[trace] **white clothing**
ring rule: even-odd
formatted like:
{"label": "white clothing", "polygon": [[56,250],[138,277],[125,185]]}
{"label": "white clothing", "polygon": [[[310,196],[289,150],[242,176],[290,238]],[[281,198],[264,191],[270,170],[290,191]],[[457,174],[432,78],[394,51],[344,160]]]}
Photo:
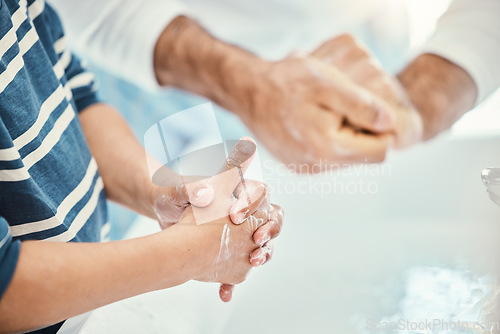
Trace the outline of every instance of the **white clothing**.
{"label": "white clothing", "polygon": [[[60,13],[74,48],[80,53],[115,74],[145,87],[158,87],[153,67],[153,52],[158,37],[171,20],[178,15],[184,15],[194,18],[219,39],[238,45],[267,59],[278,59],[295,50],[310,51],[327,39],[344,32],[353,32],[370,46],[386,67],[393,71],[401,67],[409,54],[410,20],[404,0],[359,0],[353,1],[331,0],[256,0],[252,1],[236,0],[88,0],[49,0]],[[455,0],[439,21],[435,33],[423,46],[422,51],[440,55],[463,67],[473,78],[478,86],[480,102],[500,85],[500,0]]]}

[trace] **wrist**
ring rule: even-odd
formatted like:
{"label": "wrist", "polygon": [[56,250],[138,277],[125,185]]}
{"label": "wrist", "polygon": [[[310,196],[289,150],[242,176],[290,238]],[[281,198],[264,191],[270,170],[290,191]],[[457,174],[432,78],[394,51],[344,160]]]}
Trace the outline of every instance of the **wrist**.
{"label": "wrist", "polygon": [[140,208],[140,212],[139,213],[147,217],[157,220],[157,217],[154,209],[154,205],[158,192],[158,186],[154,185],[150,179],[146,179],[138,184],[136,188],[136,194],[141,194],[137,196],[137,201]]}
{"label": "wrist", "polygon": [[259,58],[254,55],[241,50],[233,50],[223,57],[222,62],[221,70],[214,86],[219,88],[215,92],[212,100],[224,108],[234,113],[244,120],[252,116],[252,112],[256,110],[260,99],[267,95],[271,88],[268,75],[272,67],[273,63]]}
{"label": "wrist", "polygon": [[147,237],[150,238],[149,244],[154,244],[154,254],[153,261],[157,262],[158,277],[162,278],[159,282],[160,286],[157,288],[162,289],[182,284],[195,278],[198,274],[199,269],[195,267],[194,263],[198,255],[193,247],[193,243],[189,237],[189,231],[182,231],[182,229],[178,229],[174,226]]}
{"label": "wrist", "polygon": [[[181,221],[169,228],[158,233],[161,237],[160,246],[163,249],[165,258],[172,257],[172,253],[174,253],[180,275],[178,279],[184,282],[202,277],[209,271],[212,265],[213,258],[217,252],[213,244],[207,243],[207,235],[209,226],[197,226],[195,221],[192,215],[188,213],[183,216]],[[169,245],[169,250],[165,249],[165,245]],[[168,265],[168,270],[171,270],[170,265]],[[168,277],[168,271],[164,274]],[[217,243],[216,248],[220,245]]]}
{"label": "wrist", "polygon": [[450,128],[459,118],[473,107],[477,96],[477,89],[473,80],[467,72],[460,67],[449,61],[439,56],[431,54],[423,54],[417,58],[398,75],[399,80],[407,92],[411,101],[418,111],[421,117],[423,125],[423,139],[429,139]]}
{"label": "wrist", "polygon": [[159,84],[163,86],[173,86],[207,97],[224,108],[239,114],[245,114],[250,108],[255,90],[259,88],[260,81],[265,75],[271,63],[260,58],[235,46],[217,40],[195,22],[187,17],[179,16],[170,23],[160,37],[156,45],[154,55],[154,63],[155,71]]}
{"label": "wrist", "polygon": [[180,16],[173,19],[167,26],[160,36],[155,46],[153,58],[153,62],[155,73],[158,83],[162,86],[175,85],[176,81],[176,77],[173,74],[176,64],[182,56],[184,56],[183,44],[182,42],[183,36],[191,23],[189,19],[183,16]]}

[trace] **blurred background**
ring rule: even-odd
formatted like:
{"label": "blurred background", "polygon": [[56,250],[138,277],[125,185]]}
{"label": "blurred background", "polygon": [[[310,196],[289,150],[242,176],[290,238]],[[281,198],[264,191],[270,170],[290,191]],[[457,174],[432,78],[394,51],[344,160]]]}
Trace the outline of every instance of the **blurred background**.
{"label": "blurred background", "polygon": [[[500,209],[489,199],[481,179],[481,171],[487,167],[500,167],[500,90],[489,99],[465,116],[447,133],[431,141],[402,152],[392,152],[385,163],[356,170],[329,173],[319,176],[298,176],[288,172],[260,146],[259,156],[265,182],[271,185],[273,200],[285,208],[286,218],[282,236],[276,240],[276,254],[271,264],[257,269],[245,283],[236,288],[233,302],[225,306],[217,298],[217,286],[191,282],[178,288],[143,295],[92,312],[82,332],[159,333],[421,333],[494,333],[499,307],[498,263],[500,227]],[[295,30],[288,33],[293,39],[282,38],[280,30],[291,27],[286,14],[274,17],[274,31],[264,30],[256,23],[238,24],[243,20],[251,21],[253,11],[264,10],[251,7],[237,10],[245,16],[235,17],[232,26],[218,26],[217,15],[200,17],[201,24],[216,36],[269,59],[280,59],[292,50],[310,51],[330,37],[348,31],[366,43],[387,69],[395,73],[418,51],[419,47],[432,32],[437,19],[450,3],[446,0],[364,1],[365,6],[342,4],[343,15],[330,18],[338,9],[320,0],[313,0],[307,7],[289,9],[303,12],[302,21],[295,23]],[[206,99],[173,89],[147,91],[119,78],[119,73],[111,74],[94,67],[98,75],[100,96],[124,114],[141,142],[148,127],[168,116],[194,106],[206,103]],[[154,232],[158,229],[156,223],[113,205],[111,209],[112,238],[132,237]],[[230,140],[251,134],[234,115],[214,105],[214,112],[223,140]],[[179,136],[195,136],[204,132],[204,123],[199,119],[176,130]],[[441,320],[442,327],[413,329],[412,325],[435,320]],[[457,328],[458,323],[469,324]],[[393,26],[407,28],[394,30]]]}

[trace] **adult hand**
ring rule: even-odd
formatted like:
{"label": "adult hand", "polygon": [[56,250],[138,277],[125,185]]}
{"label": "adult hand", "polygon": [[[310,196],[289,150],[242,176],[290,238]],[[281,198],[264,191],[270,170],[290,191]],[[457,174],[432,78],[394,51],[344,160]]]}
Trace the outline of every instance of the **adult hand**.
{"label": "adult hand", "polygon": [[269,62],[239,48],[217,40],[191,19],[180,16],[173,20],[161,35],[155,49],[155,71],[159,84],[173,86],[205,96],[239,116],[256,136],[274,155],[287,164],[301,165],[300,172],[318,172],[332,164],[364,162],[377,162],[384,159],[391,137],[387,134],[394,129],[395,116],[384,101],[356,84],[336,68],[314,58],[291,56],[279,62]]}
{"label": "adult hand", "polygon": [[312,57],[300,57],[292,56],[279,62],[271,64],[258,82],[252,95],[251,104],[244,106],[245,112],[240,115],[247,125],[267,148],[282,161],[288,164],[311,166],[307,172],[319,172],[328,166],[324,162],[333,163],[381,162],[384,158],[387,150],[391,143],[389,134],[394,128],[395,117],[387,104],[380,98],[375,96],[365,89],[355,84],[349,77],[333,66]]}
{"label": "adult hand", "polygon": [[378,61],[370,54],[365,46],[364,46],[352,36],[346,34],[327,41],[311,54],[314,57],[334,66],[341,71],[355,83],[383,99],[392,109],[396,115],[395,140],[395,147],[400,148],[406,147],[419,142],[422,138],[422,120],[420,115],[410,101],[404,89],[394,77],[385,72]]}

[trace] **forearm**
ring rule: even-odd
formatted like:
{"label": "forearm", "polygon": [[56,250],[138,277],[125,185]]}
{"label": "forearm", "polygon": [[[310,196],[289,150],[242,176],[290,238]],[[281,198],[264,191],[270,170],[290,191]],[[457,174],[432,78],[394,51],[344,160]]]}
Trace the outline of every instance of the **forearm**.
{"label": "forearm", "polygon": [[59,243],[40,241],[31,241],[22,243],[20,256],[14,276],[6,292],[0,301],[0,332],[16,332],[46,326],[110,303],[149,291],[171,287],[185,282],[194,277],[193,266],[187,266],[192,260],[193,252],[188,251],[188,245],[177,230],[173,229],[142,238],[105,243]]}
{"label": "forearm", "polygon": [[419,112],[422,118],[424,129],[423,139],[429,139],[449,128],[463,115],[473,107],[477,96],[477,89],[473,80],[467,72],[460,67],[436,55],[430,54],[423,54],[418,57],[403,70],[398,76],[398,78],[408,94],[410,99]]}
{"label": "forearm", "polygon": [[99,170],[104,182],[107,197],[112,200],[128,207],[137,212],[152,218],[156,218],[153,208],[153,196],[154,187],[149,173],[144,149],[137,140],[126,122],[119,113],[109,106],[104,104],[95,104],[82,111],[79,117],[90,149],[97,162]]}
{"label": "forearm", "polygon": [[242,106],[242,101],[251,104],[254,88],[267,70],[269,63],[244,50],[217,40],[195,22],[188,18],[180,16],[173,20],[163,32],[156,45],[154,57],[154,66],[158,81],[163,86],[174,86],[207,97],[223,107],[239,114],[243,113],[251,107]]}

